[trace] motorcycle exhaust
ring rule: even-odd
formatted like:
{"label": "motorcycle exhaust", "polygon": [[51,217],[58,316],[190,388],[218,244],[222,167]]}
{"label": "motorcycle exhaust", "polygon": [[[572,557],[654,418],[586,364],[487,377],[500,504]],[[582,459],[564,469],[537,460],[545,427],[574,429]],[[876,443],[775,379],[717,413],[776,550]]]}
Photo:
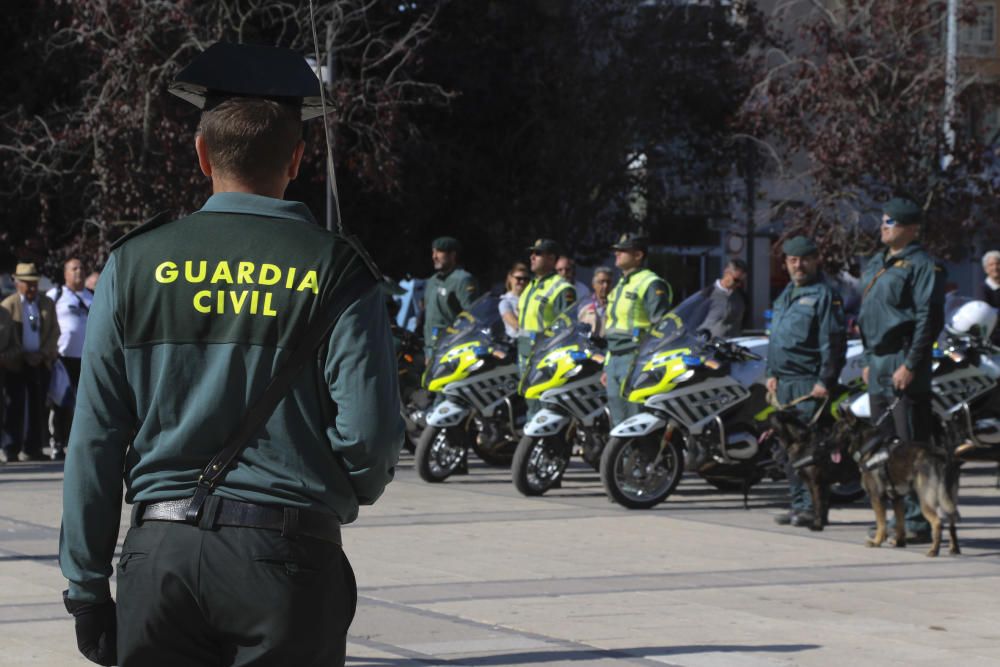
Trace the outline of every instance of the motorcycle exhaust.
{"label": "motorcycle exhaust", "polygon": [[1000,444],[1000,419],[992,418],[983,418],[975,421],[973,429],[974,438],[982,445],[993,445]]}

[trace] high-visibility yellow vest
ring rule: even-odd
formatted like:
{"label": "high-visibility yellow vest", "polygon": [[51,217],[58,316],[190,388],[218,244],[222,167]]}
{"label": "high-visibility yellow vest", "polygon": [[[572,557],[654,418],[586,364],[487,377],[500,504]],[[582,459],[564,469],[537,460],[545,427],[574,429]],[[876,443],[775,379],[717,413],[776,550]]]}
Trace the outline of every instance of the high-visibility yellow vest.
{"label": "high-visibility yellow vest", "polygon": [[655,281],[662,280],[654,272],[648,269],[641,269],[619,280],[609,297],[607,310],[606,331],[608,335],[623,334],[632,335],[635,329],[646,330],[652,325],[645,307],[645,297],[648,290]]}
{"label": "high-visibility yellow vest", "polygon": [[533,332],[541,332],[550,325],[558,314],[555,310],[554,302],[562,292],[568,289],[572,289],[572,285],[555,272],[542,278],[535,277],[519,298],[518,317],[519,327],[522,331]]}

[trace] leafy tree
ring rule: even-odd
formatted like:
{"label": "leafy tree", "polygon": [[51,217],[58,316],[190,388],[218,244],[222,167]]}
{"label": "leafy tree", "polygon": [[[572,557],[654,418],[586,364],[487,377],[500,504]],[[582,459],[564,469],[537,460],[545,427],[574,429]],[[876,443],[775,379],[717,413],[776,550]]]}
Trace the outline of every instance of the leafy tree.
{"label": "leafy tree", "polygon": [[[806,233],[820,241],[825,260],[832,269],[848,265],[855,256],[873,251],[876,239],[871,233],[880,203],[896,193],[907,193],[924,207],[928,222],[923,239],[941,258],[958,258],[971,236],[1000,214],[995,157],[968,122],[975,108],[997,101],[998,87],[980,80],[972,71],[964,71],[957,84],[956,144],[950,152],[943,131],[945,116],[944,4],[921,0],[845,0],[839,3],[787,2],[774,20],[797,26],[797,40],[766,52],[762,74],[742,110],[741,119],[770,162],[775,179],[800,186],[804,202],[779,201],[771,214],[792,233]],[[963,6],[961,21],[974,20],[974,8]],[[942,159],[949,151],[953,161],[945,170]]]}

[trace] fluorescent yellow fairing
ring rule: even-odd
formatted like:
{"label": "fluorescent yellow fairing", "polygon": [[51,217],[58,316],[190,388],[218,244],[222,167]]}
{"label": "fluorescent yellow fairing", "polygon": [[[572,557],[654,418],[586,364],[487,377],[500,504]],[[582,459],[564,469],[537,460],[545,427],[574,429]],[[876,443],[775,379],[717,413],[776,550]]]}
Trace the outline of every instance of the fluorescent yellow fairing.
{"label": "fluorescent yellow fairing", "polygon": [[656,354],[646,362],[642,368],[642,372],[652,372],[663,368],[663,374],[657,382],[647,386],[636,388],[628,394],[627,400],[631,402],[642,403],[652,395],[667,393],[676,387],[676,380],[689,369],[683,360],[683,356],[692,354],[690,348],[682,348],[661,352]]}
{"label": "fluorescent yellow fairing", "polygon": [[[580,351],[580,347],[577,343],[550,351],[536,365],[537,369],[554,368],[553,373],[546,381],[527,387],[524,392],[525,399],[537,399],[546,391],[562,386],[570,379],[566,374],[583,362],[572,359],[571,352]],[[583,350],[589,359],[592,355],[589,350]]]}
{"label": "fluorescent yellow fairing", "polygon": [[[471,341],[452,348],[443,354],[439,362],[438,366],[457,360],[454,371],[447,375],[432,379],[427,388],[433,392],[440,392],[449,384],[467,378],[471,373],[470,367],[474,365],[479,359],[475,351],[483,345],[477,341]],[[488,348],[488,352],[492,354],[492,348]]]}

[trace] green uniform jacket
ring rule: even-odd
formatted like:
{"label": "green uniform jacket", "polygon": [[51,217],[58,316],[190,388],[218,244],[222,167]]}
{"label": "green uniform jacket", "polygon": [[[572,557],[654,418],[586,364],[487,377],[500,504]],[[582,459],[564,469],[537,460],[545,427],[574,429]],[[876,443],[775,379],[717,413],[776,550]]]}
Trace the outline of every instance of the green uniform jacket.
{"label": "green uniform jacket", "polygon": [[903,363],[917,375],[907,392],[925,393],[931,390],[931,361],[933,345],[943,325],[944,283],[945,274],[917,242],[913,242],[896,255],[889,256],[887,250],[876,254],[869,262],[862,276],[861,283],[864,293],[859,315],[859,324],[865,348],[865,365],[869,367],[870,381],[869,390],[874,393],[893,394],[891,374]]}
{"label": "green uniform jacket", "polygon": [[472,275],[463,269],[457,268],[447,273],[436,273],[426,281],[424,295],[425,306],[424,339],[426,346],[432,346],[434,341],[434,329],[442,330],[452,324],[459,313],[470,308],[477,295],[477,285]]}
{"label": "green uniform jacket", "polygon": [[846,348],[846,327],[842,300],[839,294],[821,278],[799,288],[790,282],[773,304],[773,316],[767,356],[767,376],[771,377],[806,380],[814,385],[817,381],[827,387],[835,386],[845,362]]}
{"label": "green uniform jacket", "polygon": [[[670,311],[672,300],[672,290],[669,284],[661,278],[651,283],[645,293],[642,305],[650,322],[655,324]],[[609,353],[626,354],[638,349],[638,337],[634,332],[622,333],[606,328],[606,333]],[[628,287],[630,280],[640,272],[634,271],[622,277],[612,290],[607,308],[608,317],[614,307],[613,299],[619,286],[623,286],[623,298],[630,298]]]}
{"label": "green uniform jacket", "polygon": [[60,563],[74,600],[100,600],[109,598],[108,579],[118,534],[123,474],[126,502],[184,499],[193,494],[200,471],[219,450],[293,349],[301,332],[329,306],[334,296],[354,281],[369,279],[372,287],[344,311],[327,344],[319,349],[316,367],[303,371],[256,439],[252,441],[214,493],[224,498],[333,513],[345,524],[356,519],[359,504],[374,503],[391,479],[403,435],[395,361],[388,318],[381,294],[359,254],[341,238],[317,226],[303,204],[247,194],[227,193],[213,195],[202,210],[189,217],[136,234],[112,252],[101,278],[89,317],[78,397],[65,471]]}

